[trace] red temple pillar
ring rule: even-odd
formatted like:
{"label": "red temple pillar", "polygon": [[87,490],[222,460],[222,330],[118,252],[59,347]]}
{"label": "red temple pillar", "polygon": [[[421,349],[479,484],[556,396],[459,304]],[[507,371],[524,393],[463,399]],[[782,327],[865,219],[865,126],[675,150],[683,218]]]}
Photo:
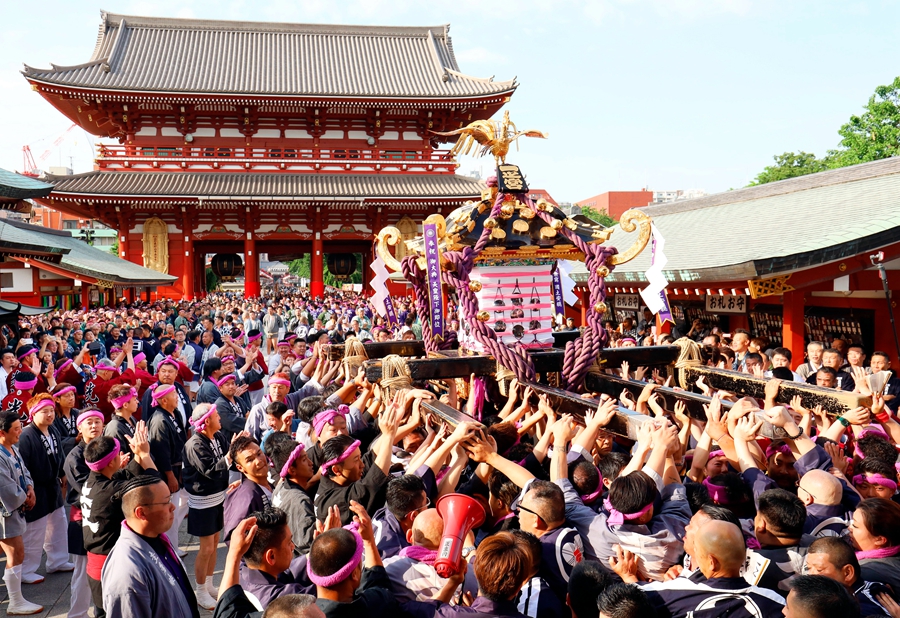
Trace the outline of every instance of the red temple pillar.
{"label": "red temple pillar", "polygon": [[185,212],[182,228],[184,236],[184,256],[182,264],[182,274],[183,296],[184,300],[191,300],[196,296],[195,287],[195,279],[194,274],[195,270],[195,259],[193,242],[189,220]]}
{"label": "red temple pillar", "polygon": [[580,318],[581,322],[580,327],[587,327],[587,315],[588,307],[590,303],[590,292],[588,288],[579,289],[579,294],[581,302],[580,312],[581,312]]}
{"label": "red temple pillar", "polygon": [[260,274],[258,256],[255,241],[252,236],[252,232],[247,232],[247,237],[244,243],[245,266],[244,268],[245,290],[245,296],[249,298],[255,297],[259,297],[261,289],[260,284]]}
{"label": "red temple pillar", "polygon": [[82,282],[81,291],[81,300],[82,308],[85,309],[89,308],[90,304],[90,286]]}
{"label": "red temple pillar", "polygon": [[782,345],[792,351],[792,369],[795,369],[804,362],[805,342],[804,301],[804,293],[800,291],[783,293],[783,322]]}
{"label": "red temple pillar", "polygon": [[310,294],[312,298],[320,297],[324,297],[324,265],[323,244],[320,231],[315,231],[312,243],[310,282]]}
{"label": "red temple pillar", "polygon": [[118,231],[119,251],[119,257],[126,260],[129,260],[128,251],[128,240],[129,228],[127,222],[127,218],[124,213],[120,212],[118,217],[119,225]]}
{"label": "red temple pillar", "polygon": [[369,287],[371,279],[371,271],[370,266],[372,261],[371,252],[364,252],[362,255],[362,295],[367,298],[370,294],[370,289]]}

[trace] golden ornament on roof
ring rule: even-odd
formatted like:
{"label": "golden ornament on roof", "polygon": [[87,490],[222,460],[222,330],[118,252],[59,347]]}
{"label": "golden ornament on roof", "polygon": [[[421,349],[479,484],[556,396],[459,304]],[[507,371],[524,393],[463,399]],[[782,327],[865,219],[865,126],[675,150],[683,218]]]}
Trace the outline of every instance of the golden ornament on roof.
{"label": "golden ornament on roof", "polygon": [[471,123],[465,127],[447,132],[432,132],[436,134],[447,136],[459,135],[460,137],[451,151],[451,155],[467,154],[475,150],[476,156],[484,156],[489,153],[493,155],[497,164],[505,163],[505,158],[508,153],[510,145],[521,137],[547,138],[548,134],[537,130],[523,131],[518,131],[514,123],[509,120],[509,111],[504,111],[502,120],[479,120]]}

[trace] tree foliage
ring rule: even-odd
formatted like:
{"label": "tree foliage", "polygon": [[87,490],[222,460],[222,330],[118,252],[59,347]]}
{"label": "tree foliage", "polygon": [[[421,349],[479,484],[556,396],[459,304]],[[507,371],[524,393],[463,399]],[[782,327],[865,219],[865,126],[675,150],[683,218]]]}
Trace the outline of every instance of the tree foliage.
{"label": "tree foliage", "polygon": [[818,159],[815,154],[800,151],[796,153],[788,152],[773,157],[775,165],[768,166],[751,182],[750,186],[759,185],[822,171],[829,169],[826,161]]}
{"label": "tree foliage", "polygon": [[219,280],[217,275],[213,272],[211,268],[207,267],[205,271],[205,278],[206,290],[209,292],[213,292],[218,288],[219,284]]}
{"label": "tree foliage", "polygon": [[826,156],[820,159],[813,154],[800,151],[796,153],[788,152],[774,157],[776,164],[765,168],[749,185],[757,185],[803,175],[892,157],[900,154],[900,77],[896,77],[891,84],[878,86],[861,114],[851,116],[848,122],[841,126],[838,133],[841,138],[837,149],[829,151]]}
{"label": "tree foliage", "polygon": [[604,210],[598,210],[589,206],[581,207],[583,215],[601,225],[605,227],[611,227],[619,223]]}
{"label": "tree foliage", "polygon": [[[362,254],[354,254],[356,258],[357,267],[347,280],[339,280],[327,270],[327,264],[324,268],[324,281],[325,285],[337,288],[346,283],[362,283],[362,264],[363,266]],[[299,258],[288,263],[289,272],[294,275],[303,279],[311,280],[311,254],[306,254]],[[327,263],[327,256],[323,256],[323,260]]]}

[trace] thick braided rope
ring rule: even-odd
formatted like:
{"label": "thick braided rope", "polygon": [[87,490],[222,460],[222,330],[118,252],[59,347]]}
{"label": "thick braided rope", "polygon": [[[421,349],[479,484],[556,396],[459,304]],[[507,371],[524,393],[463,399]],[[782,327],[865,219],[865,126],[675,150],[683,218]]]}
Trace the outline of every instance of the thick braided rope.
{"label": "thick braided rope", "polygon": [[408,255],[401,261],[401,270],[404,276],[413,286],[415,290],[415,301],[417,312],[420,318],[422,330],[422,338],[427,352],[437,352],[440,348],[432,336],[430,309],[428,301],[428,289],[426,273],[417,263],[415,255]]}
{"label": "thick braided rope", "polygon": [[[612,266],[607,264],[607,259],[617,252],[615,248],[587,243],[574,232],[564,227],[558,231],[574,244],[585,256],[585,265],[588,272],[589,305],[586,309],[587,321],[586,329],[579,338],[567,343],[564,354],[563,373],[567,390],[576,391],[583,389],[584,378],[606,344],[609,337],[602,325],[602,315],[593,309],[597,304],[606,300],[606,287],[604,278],[598,274],[598,270],[602,265],[612,270]],[[536,208],[532,200],[526,194],[525,201],[548,226],[556,219]]]}

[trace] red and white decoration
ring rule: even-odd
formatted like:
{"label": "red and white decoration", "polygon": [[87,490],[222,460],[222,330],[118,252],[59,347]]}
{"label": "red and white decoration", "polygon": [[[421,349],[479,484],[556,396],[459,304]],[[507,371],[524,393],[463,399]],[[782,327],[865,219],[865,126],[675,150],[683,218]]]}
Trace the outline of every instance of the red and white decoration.
{"label": "red and white decoration", "polygon": [[[480,282],[483,288],[476,294],[480,311],[487,311],[490,315],[487,325],[496,333],[498,340],[510,346],[518,342],[528,348],[550,348],[553,344],[552,330],[554,311],[551,268],[550,264],[534,266],[503,266],[477,267],[470,273],[470,280]],[[481,345],[468,333],[464,318],[460,316],[461,330],[458,334],[461,346],[477,353],[485,353]]]}

